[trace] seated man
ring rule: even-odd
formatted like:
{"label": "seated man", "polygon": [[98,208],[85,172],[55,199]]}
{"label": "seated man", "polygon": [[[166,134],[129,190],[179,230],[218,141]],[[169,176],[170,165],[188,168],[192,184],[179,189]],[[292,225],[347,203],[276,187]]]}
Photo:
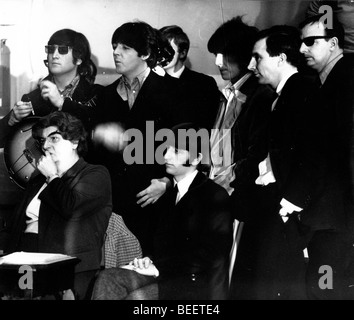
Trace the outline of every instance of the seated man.
{"label": "seated man", "polygon": [[[215,183],[198,170],[202,160],[202,142],[208,143],[208,135],[206,129],[198,131],[197,143],[191,143],[190,132],[197,134],[195,127],[190,124],[181,124],[172,129],[177,144],[167,142],[167,149],[164,155],[166,172],[174,177],[175,188],[169,190],[158,202],[161,209],[158,229],[155,234],[154,251],[156,256],[136,259],[126,266],[119,268],[112,268],[101,271],[96,281],[92,297],[93,300],[117,300],[128,299],[140,292],[145,299],[173,300],[192,299],[226,299],[228,284],[228,257],[232,242],[232,223],[228,207],[228,194],[225,189]],[[188,131],[188,139],[182,134]]]}

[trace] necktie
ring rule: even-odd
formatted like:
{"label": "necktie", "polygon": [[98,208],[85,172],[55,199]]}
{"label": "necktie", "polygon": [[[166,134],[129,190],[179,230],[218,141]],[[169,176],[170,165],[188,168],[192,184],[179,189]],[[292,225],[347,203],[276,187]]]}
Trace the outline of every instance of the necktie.
{"label": "necktie", "polygon": [[272,104],[272,108],[271,110],[273,111],[278,101],[279,95],[276,91],[275,93],[274,91],[273,98],[274,99]]}
{"label": "necktie", "polygon": [[171,195],[171,199],[175,205],[176,203],[177,205],[178,193],[179,193],[178,186],[176,183],[175,186],[173,188]]}

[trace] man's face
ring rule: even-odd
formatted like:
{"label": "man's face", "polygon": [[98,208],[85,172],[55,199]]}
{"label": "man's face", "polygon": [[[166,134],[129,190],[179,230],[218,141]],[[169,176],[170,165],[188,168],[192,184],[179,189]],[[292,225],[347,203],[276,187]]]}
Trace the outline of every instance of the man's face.
{"label": "man's face", "polygon": [[216,65],[219,69],[220,74],[223,80],[228,81],[237,82],[234,80],[238,80],[242,75],[241,76],[241,71],[238,63],[234,61],[227,56],[220,53],[217,53],[215,57],[215,63]]}
{"label": "man's face", "polygon": [[77,148],[77,144],[63,138],[61,134],[56,126],[52,126],[45,128],[40,132],[39,139],[40,144],[43,151],[49,153],[52,158],[54,162],[66,161],[76,155],[77,155],[76,148]]}
{"label": "man's face", "polygon": [[[78,65],[82,62],[79,58],[75,64],[74,60],[71,47],[54,45],[50,45],[51,50],[47,55],[48,64],[49,72],[55,76],[58,76],[68,74],[72,74],[74,78],[77,73],[77,69]],[[66,53],[58,53],[63,49],[59,47],[66,47]]]}
{"label": "man's face", "polygon": [[187,166],[185,165],[188,161],[190,157],[190,155],[188,151],[187,150],[174,148],[173,146],[168,146],[167,150],[164,156],[166,172],[172,175],[178,182],[182,179],[190,172],[192,168],[191,166]]}
{"label": "man's face", "polygon": [[255,43],[252,53],[252,57],[248,67],[248,69],[252,71],[258,79],[259,83],[264,84],[268,84],[275,88],[278,86],[279,82],[278,78],[278,74],[279,56],[271,57],[267,51],[266,39],[261,39]]}
{"label": "man's face", "polygon": [[[307,45],[303,42],[300,48],[300,52],[304,55],[308,66],[314,69],[318,72],[322,71],[329,61],[331,57],[331,50],[332,45],[330,40],[321,38],[319,39],[314,39]],[[312,40],[309,37],[325,36],[325,28],[322,23],[318,22],[313,24],[306,25],[302,30],[302,34],[301,36],[302,40],[309,38],[306,40]]]}
{"label": "man's face", "polygon": [[171,47],[172,47],[175,52],[174,56],[170,63],[164,67],[162,68],[166,70],[170,70],[174,71],[174,67],[175,67],[178,61],[179,55],[178,48],[173,38],[170,42]]}
{"label": "man's face", "polygon": [[112,45],[113,49],[113,56],[116,67],[117,73],[124,75],[129,78],[132,78],[136,76],[146,68],[146,58],[140,57],[138,56],[138,52],[134,49],[123,44],[118,43]]}

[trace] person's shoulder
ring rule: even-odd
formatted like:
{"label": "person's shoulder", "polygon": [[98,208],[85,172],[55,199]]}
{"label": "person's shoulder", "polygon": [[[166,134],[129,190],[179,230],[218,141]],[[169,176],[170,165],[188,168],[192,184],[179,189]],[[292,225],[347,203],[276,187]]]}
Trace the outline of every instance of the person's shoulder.
{"label": "person's shoulder", "polygon": [[215,84],[216,86],[216,80],[211,76],[204,73],[199,72],[191,69],[187,67],[185,67],[185,69],[182,74],[183,75],[187,77],[192,78],[197,81],[200,81],[208,83],[213,85]]}
{"label": "person's shoulder", "polygon": [[294,75],[290,77],[284,87],[283,91],[290,90],[299,93],[306,93],[314,91],[316,88],[316,83],[317,75],[304,73],[303,72],[299,72],[294,74]]}
{"label": "person's shoulder", "polygon": [[[208,177],[205,176],[205,179],[202,179],[202,181],[200,185],[199,186],[205,190],[206,190],[205,194],[213,195],[217,195],[219,199],[227,198],[229,197],[228,193],[225,188],[224,188]],[[198,172],[200,173],[198,174],[204,174],[202,173]]]}

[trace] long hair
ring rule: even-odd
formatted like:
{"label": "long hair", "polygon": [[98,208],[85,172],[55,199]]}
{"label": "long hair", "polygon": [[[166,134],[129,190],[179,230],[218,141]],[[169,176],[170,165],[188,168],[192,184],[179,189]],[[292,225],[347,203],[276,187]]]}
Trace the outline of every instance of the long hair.
{"label": "long hair", "polygon": [[237,16],[227,21],[218,28],[210,38],[207,45],[208,51],[214,54],[218,54],[219,53],[227,56],[230,61],[238,63],[242,69],[246,70],[252,55],[252,51],[258,29],[256,27],[250,26],[243,22],[241,16]]}
{"label": "long hair", "polygon": [[73,61],[75,64],[79,58],[83,61],[78,67],[78,74],[90,83],[94,83],[97,72],[97,68],[91,59],[91,50],[89,42],[83,34],[70,29],[63,29],[54,33],[50,38],[47,45],[65,45],[69,46],[73,48]]}

